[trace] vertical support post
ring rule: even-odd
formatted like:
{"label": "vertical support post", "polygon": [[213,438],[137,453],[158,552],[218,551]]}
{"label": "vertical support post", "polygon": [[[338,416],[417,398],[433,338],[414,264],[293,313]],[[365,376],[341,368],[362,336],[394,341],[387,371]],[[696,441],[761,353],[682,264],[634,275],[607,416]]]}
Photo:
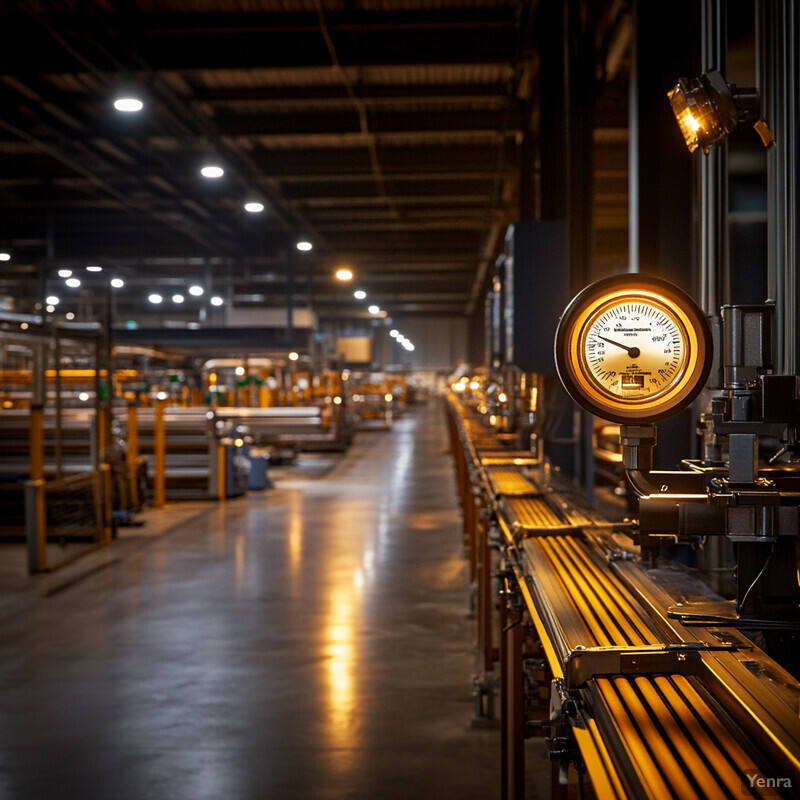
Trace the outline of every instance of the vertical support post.
{"label": "vertical support post", "polygon": [[[502,775],[501,800],[525,800],[525,757],[524,746],[525,734],[523,654],[524,630],[521,624],[521,610],[509,608],[505,602],[501,604],[501,624],[502,628],[500,657],[501,665],[501,729]],[[505,585],[505,598],[512,598],[512,590],[507,579]]]}
{"label": "vertical support post", "polygon": [[291,239],[287,237],[286,277],[286,342],[288,347],[292,347],[294,339],[293,318],[294,288],[294,248]]}
{"label": "vertical support post", "polygon": [[478,591],[478,644],[484,672],[491,672],[493,668],[494,656],[492,622],[492,580],[491,549],[489,545],[489,522],[485,509],[481,509],[478,513],[477,529],[478,543],[478,558],[477,569]]}
{"label": "vertical support post", "polygon": [[30,573],[43,572],[47,570],[45,483],[44,479],[28,480],[24,484],[25,525],[28,556],[28,569]]}
{"label": "vertical support post", "polygon": [[165,400],[156,398],[154,422],[154,447],[155,463],[154,486],[154,507],[159,508],[163,507],[165,503],[165,459],[166,453],[165,430]]}
{"label": "vertical support post", "polygon": [[61,372],[61,346],[60,327],[55,324],[54,329],[55,392],[55,468],[56,479],[60,479],[63,475],[62,440],[62,395]]}
{"label": "vertical support post", "polygon": [[46,394],[45,387],[45,371],[46,367],[43,347],[38,343],[34,348],[33,357],[33,388],[30,410],[30,480],[35,481],[44,479],[44,406]]}
{"label": "vertical support post", "polygon": [[128,476],[131,505],[133,509],[139,509],[140,499],[138,495],[137,464],[139,456],[138,421],[138,410],[137,405],[134,401],[127,406],[127,462]]}
{"label": "vertical support post", "polygon": [[100,491],[102,500],[99,511],[99,523],[102,533],[102,541],[105,545],[110,543],[113,535],[113,510],[112,487],[112,474],[111,467],[107,462],[100,465],[99,477]]}

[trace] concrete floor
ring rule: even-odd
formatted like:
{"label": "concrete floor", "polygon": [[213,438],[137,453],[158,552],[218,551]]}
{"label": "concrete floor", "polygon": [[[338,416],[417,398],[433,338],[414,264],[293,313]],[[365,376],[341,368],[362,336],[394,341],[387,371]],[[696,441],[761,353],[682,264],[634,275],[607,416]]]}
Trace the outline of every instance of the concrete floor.
{"label": "concrete floor", "polygon": [[123,530],[112,546],[66,576],[18,577],[0,586],[0,798],[18,800],[263,800],[415,799],[491,800],[499,796],[499,730],[471,728],[474,623],[467,618],[468,583],[453,470],[441,405],[433,399],[396,421],[393,430],[361,432],[348,454],[301,461],[296,467],[273,470],[276,488],[219,504],[190,503],[144,513],[145,526]]}

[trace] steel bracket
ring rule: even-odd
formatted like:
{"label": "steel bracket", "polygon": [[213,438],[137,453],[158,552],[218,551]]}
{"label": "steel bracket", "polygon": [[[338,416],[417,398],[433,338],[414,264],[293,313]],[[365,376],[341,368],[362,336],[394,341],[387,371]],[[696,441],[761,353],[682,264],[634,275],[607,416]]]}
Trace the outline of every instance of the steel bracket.
{"label": "steel bracket", "polygon": [[690,642],[661,645],[584,647],[577,647],[567,655],[564,661],[564,688],[570,693],[584,686],[588,680],[599,676],[667,674],[698,675],[704,670],[701,653],[713,651],[732,651],[738,649],[733,645],[711,645],[700,642]]}

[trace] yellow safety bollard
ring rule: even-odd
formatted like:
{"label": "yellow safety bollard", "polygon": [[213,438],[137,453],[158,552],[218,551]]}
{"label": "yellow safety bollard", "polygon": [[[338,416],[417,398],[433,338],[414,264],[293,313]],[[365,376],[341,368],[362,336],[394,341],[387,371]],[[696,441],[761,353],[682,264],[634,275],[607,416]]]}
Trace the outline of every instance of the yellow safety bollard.
{"label": "yellow safety bollard", "polygon": [[44,437],[43,410],[42,406],[32,404],[30,411],[30,480],[35,481],[44,480]]}
{"label": "yellow safety bollard", "polygon": [[217,489],[218,499],[223,502],[226,498],[226,449],[224,445],[219,444],[217,450],[217,480],[218,484]]}
{"label": "yellow safety bollard", "polygon": [[159,508],[165,505],[165,459],[166,453],[165,430],[165,400],[157,399],[155,405],[154,436],[155,469],[154,480],[154,507]]}

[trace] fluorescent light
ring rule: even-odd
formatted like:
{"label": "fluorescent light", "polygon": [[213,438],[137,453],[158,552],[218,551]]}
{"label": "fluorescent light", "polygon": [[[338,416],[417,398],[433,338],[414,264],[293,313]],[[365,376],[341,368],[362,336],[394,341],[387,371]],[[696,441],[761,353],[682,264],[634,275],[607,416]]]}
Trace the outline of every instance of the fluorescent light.
{"label": "fluorescent light", "polygon": [[113,278],[110,282],[111,287],[116,288],[121,288],[124,286],[124,282],[122,279],[118,278]]}
{"label": "fluorescent light", "polygon": [[189,293],[193,296],[198,297],[203,295],[204,291],[203,287],[198,285],[194,285],[189,288]]}
{"label": "fluorescent light", "polygon": [[114,101],[114,108],[119,111],[128,113],[137,112],[143,109],[143,102],[137,98],[131,97],[120,97]]}
{"label": "fluorescent light", "polygon": [[223,298],[219,296],[212,296],[209,302],[214,306],[222,306],[224,302]]}
{"label": "fluorescent light", "polygon": [[70,269],[59,269],[58,272],[58,276],[64,278],[69,278],[72,274],[72,270]]}
{"label": "fluorescent light", "polygon": [[259,213],[264,211],[264,204],[260,202],[251,201],[253,202],[247,202],[244,206],[245,210],[251,213]]}
{"label": "fluorescent light", "polygon": [[85,269],[89,272],[97,273],[102,272],[102,266],[96,265],[88,265]]}
{"label": "fluorescent light", "polygon": [[163,299],[161,295],[156,293],[153,293],[148,296],[149,303],[150,302],[153,304],[160,304]]}
{"label": "fluorescent light", "polygon": [[367,297],[367,293],[363,290],[356,290],[354,293],[354,297],[359,300],[363,300]]}
{"label": "fluorescent light", "polygon": [[0,261],[8,261],[11,259],[11,255],[9,253],[5,252],[0,252]]}
{"label": "fluorescent light", "polygon": [[369,313],[375,315],[379,314],[381,310],[379,306],[377,305],[370,305],[368,308]]}
{"label": "fluorescent light", "polygon": [[200,171],[202,176],[208,178],[216,179],[222,177],[224,174],[224,170],[222,167],[215,165],[207,165],[202,167]]}
{"label": "fluorescent light", "polygon": [[59,297],[53,295],[46,297],[46,304],[50,306],[54,306],[58,304],[60,301]]}
{"label": "fluorescent light", "polygon": [[298,250],[306,252],[312,250],[313,246],[310,242],[306,241],[300,241],[295,245]]}
{"label": "fluorescent light", "polygon": [[175,303],[180,304],[184,302],[184,295],[177,293],[172,296],[172,301]]}
{"label": "fluorescent light", "polygon": [[71,288],[76,288],[80,287],[81,283],[80,279],[74,277],[70,277],[65,280],[66,285]]}

